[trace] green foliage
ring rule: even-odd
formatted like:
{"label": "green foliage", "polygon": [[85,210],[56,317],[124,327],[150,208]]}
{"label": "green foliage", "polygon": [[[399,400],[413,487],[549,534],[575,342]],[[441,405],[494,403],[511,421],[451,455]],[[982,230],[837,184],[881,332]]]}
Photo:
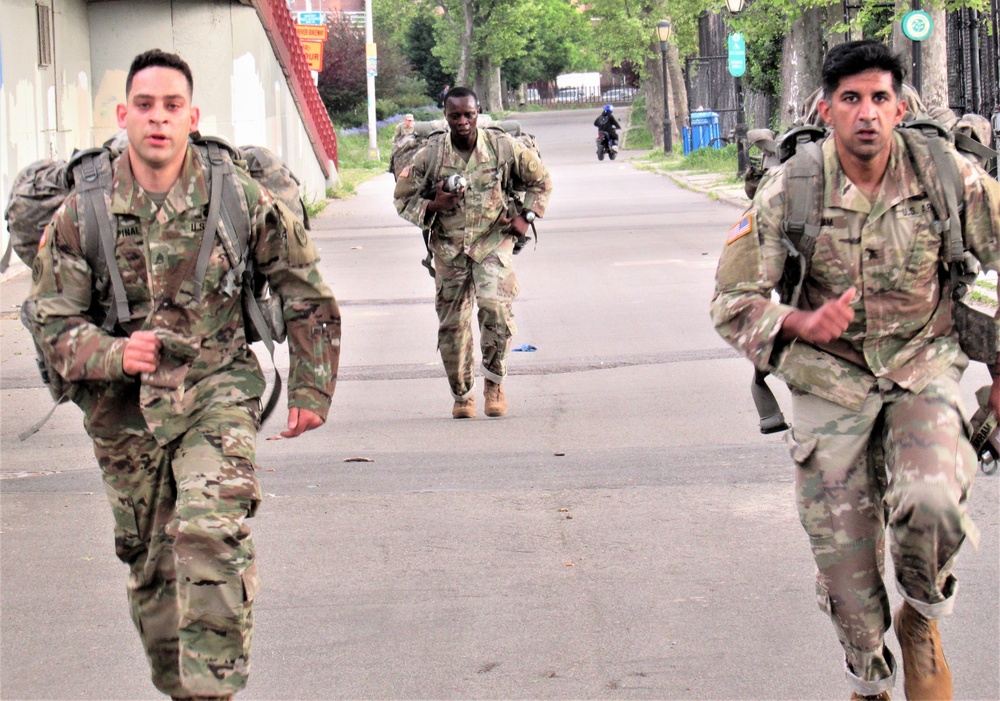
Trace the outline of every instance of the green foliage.
{"label": "green foliage", "polygon": [[623,136],[623,147],[632,150],[648,150],[654,147],[653,135],[649,130],[647,124],[646,97],[645,92],[641,92],[634,100],[630,111],[629,122]]}
{"label": "green foliage", "polygon": [[523,30],[527,39],[525,49],[520,54],[505,61],[502,66],[503,76],[508,84],[515,85],[543,80],[554,80],[559,74],[580,71],[595,71],[600,69],[601,61],[590,48],[592,32],[588,15],[580,12],[565,0],[538,0],[530,7]]}
{"label": "green foliage", "polygon": [[328,204],[328,200],[319,198],[314,199],[306,195],[303,199],[307,216],[312,219],[324,211]]}
{"label": "green foliage", "polygon": [[730,144],[721,149],[717,149],[708,147],[696,149],[681,159],[678,169],[683,170],[702,172],[736,172],[738,165],[738,156],[736,144]]}
{"label": "green foliage", "polygon": [[[445,86],[454,83],[454,73],[445,71],[440,58],[433,52],[437,44],[436,37],[437,31],[435,17],[425,7],[422,12],[415,14],[405,31],[404,40],[404,50],[413,68],[418,72],[425,82],[428,95],[437,97]],[[416,6],[413,2],[408,5]]]}
{"label": "green foliage", "polygon": [[388,125],[377,130],[376,141],[379,153],[379,159],[369,159],[369,138],[367,133],[342,136],[338,136],[338,173],[340,180],[339,186],[328,192],[329,197],[343,199],[356,194],[356,186],[387,171],[395,125]]}

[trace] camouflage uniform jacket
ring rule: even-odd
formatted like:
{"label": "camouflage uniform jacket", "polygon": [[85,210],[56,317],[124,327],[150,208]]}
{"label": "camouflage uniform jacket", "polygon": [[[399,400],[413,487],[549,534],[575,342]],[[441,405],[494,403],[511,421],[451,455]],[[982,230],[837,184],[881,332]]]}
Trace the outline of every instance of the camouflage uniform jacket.
{"label": "camouflage uniform jacket", "polygon": [[[110,207],[115,216],[117,265],[121,271],[132,319],[123,325],[124,336],[138,330],[154,330],[163,343],[159,370],[136,378],[124,374],[122,360],[127,339],[104,332],[95,322],[97,304],[107,307],[107,280],[95,279],[81,248],[79,198],[71,193],[46,230],[33,269],[31,296],[35,299],[42,346],[54,368],[75,386],[72,399],[83,409],[88,432],[93,437],[150,431],[162,445],[190,429],[203,409],[260,398],[266,385],[260,366],[245,340],[240,287],[226,282],[230,263],[217,234],[199,300],[195,299],[192,283],[210,198],[197,152],[190,146],[179,177],[159,210],[133,178],[127,154],[116,161]],[[282,297],[290,352],[288,406],[308,409],[325,418],[335,386],[339,359],[340,315],[335,299],[322,280],[316,265],[319,258],[302,225],[260,185],[237,169],[247,201],[251,220],[250,250],[259,269]]]}
{"label": "camouflage uniform jacket", "polygon": [[[797,306],[811,311],[838,297],[853,285],[859,290],[852,305],[855,315],[844,335],[829,344],[811,345],[800,340],[787,343],[778,338],[783,319],[794,309],[771,298],[771,292],[780,278],[787,253],[782,234],[785,187],[783,167],[762,184],[744,219],[731,229],[718,266],[715,295],[711,307],[713,322],[721,336],[751,359],[758,368],[768,370],[792,386],[857,411],[877,378],[886,378],[916,393],[952,365],[968,362],[953,331],[950,294],[941,262],[943,235],[934,232],[931,205],[910,161],[901,137],[895,133],[888,168],[877,196],[872,203],[841,171],[832,136],[823,143],[824,178],[823,213],[809,272]],[[965,188],[964,237],[966,246],[988,270],[1000,269],[1000,184],[949,148],[959,167]]]}
{"label": "camouflage uniform jacket", "polygon": [[[503,241],[509,230],[504,221],[515,214],[508,211],[510,200],[506,179],[512,179],[513,189],[524,192],[523,208],[543,216],[553,185],[548,171],[535,153],[511,137],[479,128],[476,145],[467,164],[456,151],[448,134],[443,134],[430,140],[416,155],[412,164],[401,172],[394,193],[396,208],[401,217],[422,228],[431,227],[429,246],[436,257],[448,263],[463,253],[479,263]],[[429,201],[420,194],[454,172],[463,175],[468,183],[464,198],[452,211],[435,213],[426,211]],[[505,139],[512,145],[513,159],[508,165],[499,161],[497,139]]]}

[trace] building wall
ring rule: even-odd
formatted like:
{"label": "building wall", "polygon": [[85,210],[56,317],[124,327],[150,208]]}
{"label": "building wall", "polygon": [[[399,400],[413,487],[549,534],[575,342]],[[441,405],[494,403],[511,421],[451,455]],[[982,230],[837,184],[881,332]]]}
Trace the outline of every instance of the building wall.
{"label": "building wall", "polygon": [[328,184],[312,148],[283,73],[253,7],[225,0],[194,2],[187,0],[115,0],[89,4],[89,20],[91,28],[94,83],[99,87],[94,107],[96,129],[101,140],[117,132],[114,105],[124,100],[124,88],[128,67],[134,55],[154,47],[177,53],[191,65],[195,85],[193,102],[201,111],[200,132],[221,137],[235,145],[253,143],[263,145],[276,152],[300,178],[310,199],[324,196]]}
{"label": "building wall", "polygon": [[[195,78],[194,104],[201,108],[201,132],[219,136],[236,145],[252,143],[263,145],[276,152],[302,181],[307,198],[322,198],[328,185],[272,47],[253,7],[228,0],[114,0],[88,3],[84,0],[45,0],[53,6],[54,52],[52,66],[39,68],[35,0],[1,0],[0,7],[0,204],[5,209],[13,179],[21,168],[42,158],[67,158],[76,149],[98,145],[118,131],[114,108],[123,101],[128,68],[134,55],[153,47],[177,53],[190,63]],[[0,252],[6,248],[8,237],[5,226],[0,225]]]}
{"label": "building wall", "polygon": [[[39,67],[36,0],[1,0],[0,5],[0,208],[5,209],[14,177],[21,168],[37,160],[48,158],[67,158],[76,147],[93,146],[89,38],[84,0],[52,0],[47,4],[52,10],[52,26],[59,41],[52,41],[52,65]],[[5,227],[0,226],[0,253],[7,248],[8,237]]]}

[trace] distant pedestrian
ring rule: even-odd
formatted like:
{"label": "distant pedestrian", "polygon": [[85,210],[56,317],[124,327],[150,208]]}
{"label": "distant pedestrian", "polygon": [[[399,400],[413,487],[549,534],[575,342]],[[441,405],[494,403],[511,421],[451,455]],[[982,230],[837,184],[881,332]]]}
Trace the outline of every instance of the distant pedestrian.
{"label": "distant pedestrian", "polygon": [[396,125],[392,139],[392,143],[394,146],[405,137],[413,134],[414,130],[414,114],[406,113],[402,121]]}
{"label": "distant pedestrian", "polygon": [[450,91],[451,87],[450,85],[446,84],[443,88],[439,94],[437,103],[438,107],[443,108],[449,91]]}

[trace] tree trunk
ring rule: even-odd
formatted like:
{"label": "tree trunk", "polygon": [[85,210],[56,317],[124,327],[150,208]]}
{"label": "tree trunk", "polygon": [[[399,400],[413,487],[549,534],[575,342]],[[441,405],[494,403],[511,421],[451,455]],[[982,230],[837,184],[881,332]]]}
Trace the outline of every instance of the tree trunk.
{"label": "tree trunk", "polygon": [[821,73],[823,52],[816,49],[823,45],[823,27],[822,22],[825,12],[822,7],[806,10],[796,21],[784,41],[781,72],[781,111],[777,116],[781,130],[787,129],[802,112],[804,103],[807,99],[821,83]]}
{"label": "tree trunk", "polygon": [[[655,53],[646,59],[646,70],[648,77],[644,85],[646,94],[647,126],[652,134],[654,147],[662,149],[664,145],[663,131],[664,111],[662,55],[659,49],[659,42],[654,42]],[[681,127],[686,116],[686,92],[682,75],[679,67],[677,49],[672,44],[668,44],[667,58],[670,81],[670,112],[672,140],[676,149],[681,147]]]}
{"label": "tree trunk", "polygon": [[945,11],[928,7],[926,11],[930,14],[934,28],[927,40],[920,42],[921,60],[921,86],[916,86],[927,108],[949,106],[946,18]]}
{"label": "tree trunk", "polygon": [[494,112],[502,110],[500,71],[499,66],[494,66],[491,58],[487,56],[475,58],[475,79],[473,88],[479,97],[482,111],[487,112]]}
{"label": "tree trunk", "polygon": [[460,38],[460,58],[456,78],[456,86],[468,86],[470,82],[470,77],[472,70],[472,50],[474,19],[474,13],[473,0],[463,0],[462,6],[464,26]]}

